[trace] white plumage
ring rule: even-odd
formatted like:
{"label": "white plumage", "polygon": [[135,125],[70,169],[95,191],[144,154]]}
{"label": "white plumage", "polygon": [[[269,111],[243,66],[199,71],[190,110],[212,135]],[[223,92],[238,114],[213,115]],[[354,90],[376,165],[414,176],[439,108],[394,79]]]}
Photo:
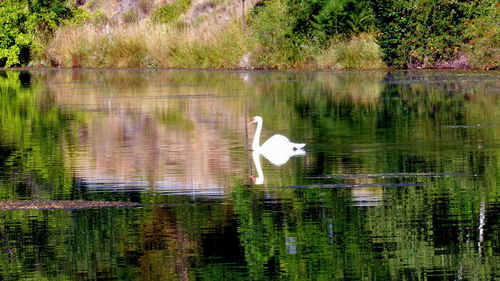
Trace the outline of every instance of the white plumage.
{"label": "white plumage", "polygon": [[303,143],[295,143],[291,142],[288,138],[280,134],[276,134],[271,137],[261,145],[259,145],[260,140],[260,136],[263,124],[263,120],[261,116],[256,116],[252,118],[251,123],[257,123],[257,126],[252,144],[252,150],[261,154],[272,163],[276,165],[281,165],[287,162],[290,157],[297,155],[303,155],[306,153],[301,149],[306,145]]}

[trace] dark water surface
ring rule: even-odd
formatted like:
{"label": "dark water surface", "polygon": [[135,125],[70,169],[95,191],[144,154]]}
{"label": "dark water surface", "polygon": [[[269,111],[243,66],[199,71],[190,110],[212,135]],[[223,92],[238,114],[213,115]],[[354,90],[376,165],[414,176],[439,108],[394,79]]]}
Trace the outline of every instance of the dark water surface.
{"label": "dark water surface", "polygon": [[[303,73],[224,71],[101,70],[0,71],[0,265],[0,280],[493,280],[500,280],[500,72],[331,72]],[[255,128],[247,123],[256,114],[264,118],[261,142],[277,132],[306,145],[305,155],[293,156],[276,150],[263,155],[249,151]],[[67,200],[130,202],[141,204],[124,207],[47,207],[46,202]],[[6,201],[28,201],[35,209],[15,208]]]}

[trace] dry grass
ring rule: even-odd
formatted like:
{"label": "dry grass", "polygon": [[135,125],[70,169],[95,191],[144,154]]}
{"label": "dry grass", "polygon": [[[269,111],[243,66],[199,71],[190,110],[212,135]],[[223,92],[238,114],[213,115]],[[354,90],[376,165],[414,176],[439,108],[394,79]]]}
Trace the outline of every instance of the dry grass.
{"label": "dry grass", "polygon": [[315,58],[316,65],[320,68],[325,69],[377,69],[386,68],[386,66],[383,62],[382,57],[382,51],[376,42],[374,34],[368,34],[364,33],[354,37],[349,40],[345,41],[336,40],[332,41],[330,46],[318,55]]}
{"label": "dry grass", "polygon": [[72,67],[78,67],[85,66],[93,62],[88,61],[91,55],[95,45],[99,37],[98,31],[92,26],[82,26],[78,27],[72,26],[66,26],[59,29],[49,44],[47,51],[47,55],[51,62],[57,66]]}
{"label": "dry grass", "polygon": [[102,30],[92,25],[76,26],[69,25],[60,29],[50,43],[48,49],[48,56],[53,63],[59,66],[68,67],[140,67],[145,66],[147,54],[147,46],[144,41],[144,30],[140,27],[135,25],[126,29]]}
{"label": "dry grass", "polygon": [[140,67],[147,66],[148,50],[146,40],[147,31],[142,26],[134,25],[126,30],[116,30],[108,37],[103,39],[102,50],[102,63],[108,67]]}
{"label": "dry grass", "polygon": [[[224,1],[217,2],[221,5],[211,9],[190,9],[176,21],[170,24],[155,23],[150,20],[141,20],[124,23],[115,22],[109,17],[104,18],[95,16],[93,21],[81,26],[66,25],[60,28],[49,43],[46,54],[52,64],[65,67],[185,67],[202,68],[232,68],[237,67],[239,62],[251,45],[248,34],[242,27],[240,20],[241,10],[239,1]],[[108,7],[107,15],[113,15],[112,10],[120,10],[112,5],[105,6],[102,2],[97,0],[97,7]],[[197,6],[203,7],[203,1],[192,1]],[[151,11],[154,7],[146,7],[145,10]],[[196,22],[188,24],[188,18]],[[258,0],[249,0],[253,3]],[[156,5],[164,2],[159,1]]]}
{"label": "dry grass", "polygon": [[[52,64],[65,67],[166,67],[195,68],[237,68],[244,57],[248,54],[252,54],[247,65],[252,65],[266,68],[280,66],[272,60],[283,53],[281,49],[265,52],[268,56],[259,56],[259,50],[263,48],[251,39],[256,37],[250,32],[255,29],[241,27],[241,1],[220,0],[221,6],[216,6],[212,9],[203,9],[195,7],[205,7],[207,1],[193,1],[193,6],[174,23],[165,24],[144,20],[133,21],[127,24],[114,22],[109,16],[94,16],[93,21],[80,26],[68,25],[61,27],[49,43],[46,54]],[[374,34],[362,34],[347,41],[333,41],[329,47],[314,57],[311,52],[304,58],[295,60],[284,60],[282,68],[299,67],[330,69],[373,69],[386,67],[381,59],[382,52],[376,42]],[[259,0],[248,0],[247,12]],[[152,7],[147,6],[143,10],[150,11]],[[290,54],[304,56],[302,52]],[[274,22],[275,14],[269,19]]]}
{"label": "dry grass", "polygon": [[237,67],[240,60],[248,50],[250,45],[249,36],[245,36],[245,32],[241,29],[239,24],[234,24],[221,31],[212,37],[205,37],[201,36],[195,31],[188,31],[182,35],[183,39],[176,42],[176,46],[171,49],[171,55],[170,59],[172,66],[178,67],[199,68],[233,68]]}
{"label": "dry grass", "polygon": [[83,26],[66,26],[60,29],[50,43],[47,54],[53,64],[65,67],[181,67],[214,68],[236,67],[242,56],[247,52],[248,40],[239,23],[235,22],[223,30],[211,31],[205,29],[187,28],[179,29],[175,27],[163,24],[141,23],[130,25],[125,28],[100,28],[91,25]]}

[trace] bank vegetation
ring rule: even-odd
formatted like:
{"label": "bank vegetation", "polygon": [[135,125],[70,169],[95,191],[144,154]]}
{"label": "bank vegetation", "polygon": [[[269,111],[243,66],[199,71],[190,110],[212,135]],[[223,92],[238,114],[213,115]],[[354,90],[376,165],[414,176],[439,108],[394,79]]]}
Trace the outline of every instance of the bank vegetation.
{"label": "bank vegetation", "polygon": [[403,68],[492,69],[498,69],[500,65],[500,4],[495,0],[409,0],[244,0],[29,0],[2,0],[0,4],[0,67],[26,66],[45,67],[97,67],[110,68],[133,67],[245,69],[360,69]]}

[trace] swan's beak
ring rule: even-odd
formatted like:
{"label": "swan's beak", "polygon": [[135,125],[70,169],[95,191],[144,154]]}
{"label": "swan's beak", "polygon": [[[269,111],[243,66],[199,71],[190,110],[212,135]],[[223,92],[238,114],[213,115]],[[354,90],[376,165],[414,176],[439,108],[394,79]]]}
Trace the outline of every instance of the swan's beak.
{"label": "swan's beak", "polygon": [[249,125],[251,125],[257,122],[253,120],[252,119],[249,123]]}

